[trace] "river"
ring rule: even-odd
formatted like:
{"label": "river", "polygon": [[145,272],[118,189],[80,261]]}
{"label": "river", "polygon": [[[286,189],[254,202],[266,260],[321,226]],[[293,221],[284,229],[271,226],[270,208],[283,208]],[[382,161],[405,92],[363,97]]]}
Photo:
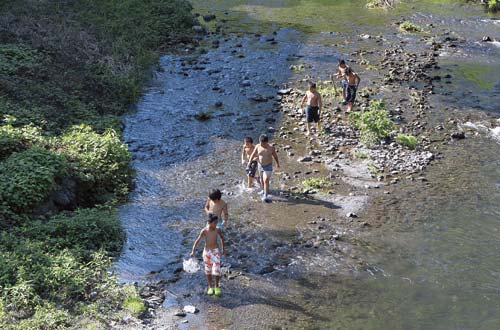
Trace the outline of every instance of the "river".
{"label": "river", "polygon": [[[500,144],[488,135],[468,132],[465,140],[447,140],[434,147],[439,157],[424,171],[425,183],[406,180],[376,189],[366,189],[332,173],[323,163],[304,167],[280,147],[286,142],[275,134],[284,173],[275,175],[273,204],[262,204],[255,192],[244,188],[239,156],[243,137],[249,135],[256,139],[260,133],[277,130],[288,125],[277,109],[276,90],[296,84],[305,75],[325,80],[339,58],[352,59],[354,50],[370,51],[384,48],[384,44],[358,37],[363,34],[382,37],[393,44],[404,40],[406,49],[418,52],[422,44],[421,35],[401,34],[393,24],[406,18],[431,31],[427,34],[455,40],[454,49],[440,51],[436,73],[445,78],[435,84],[435,93],[428,98],[432,108],[427,118],[430,127],[455,119],[490,122],[500,116],[500,48],[498,44],[481,42],[483,36],[500,37],[500,19],[484,12],[481,7],[454,1],[406,1],[392,10],[367,10],[359,0],[321,1],[282,0],[278,1],[195,1],[195,12],[216,14],[218,20],[206,24],[212,28],[222,23],[220,35],[206,38],[194,53],[163,56],[153,84],[145,93],[136,110],[125,118],[125,140],[133,154],[133,165],[137,172],[136,185],[128,203],[121,208],[120,215],[127,234],[126,247],[115,269],[124,282],[165,281],[169,283],[165,308],[178,304],[195,304],[201,313],[187,316],[189,323],[177,323],[184,329],[500,329]],[[230,275],[222,280],[223,296],[215,300],[204,295],[203,275],[179,273],[179,267],[204,223],[202,209],[208,189],[219,187],[230,205],[230,222],[225,230],[230,252],[224,264]],[[290,193],[290,188],[306,176],[329,176],[338,183],[334,195],[320,195],[313,198],[299,198]],[[307,243],[328,229],[342,238],[317,246]],[[377,84],[375,72],[354,64],[364,79],[362,85]],[[296,157],[309,149],[309,140],[295,140]],[[362,215],[359,221],[344,220],[347,211]],[[199,121],[194,116],[202,111],[210,114],[211,120]],[[289,69],[290,64],[303,64],[306,71],[298,72]],[[292,183],[285,181],[286,174],[297,177]],[[262,103],[250,100],[257,95],[265,99]],[[371,226],[359,228],[360,220]],[[381,97],[391,99],[390,92]]]}

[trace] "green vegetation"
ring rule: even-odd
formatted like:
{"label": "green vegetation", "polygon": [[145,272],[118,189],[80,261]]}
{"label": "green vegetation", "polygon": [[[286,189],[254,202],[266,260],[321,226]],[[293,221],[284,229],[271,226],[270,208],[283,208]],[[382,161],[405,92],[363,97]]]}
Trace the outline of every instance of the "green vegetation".
{"label": "green vegetation", "polygon": [[398,1],[396,0],[369,0],[366,5],[366,7],[371,9],[378,8],[393,8],[394,6]]}
{"label": "green vegetation", "polygon": [[130,157],[127,147],[122,143],[120,118],[139,97],[142,87],[149,78],[149,69],[157,62],[160,50],[165,50],[181,38],[188,40],[193,22],[190,4],[184,0],[96,0],[68,1],[40,0],[3,1],[0,7],[0,121],[0,192],[0,328],[8,330],[65,329],[72,327],[82,329],[100,328],[119,311],[140,314],[144,307],[134,288],[123,288],[108,272],[112,258],[120,253],[124,236],[114,210],[116,204],[127,192],[133,173],[129,165]]}
{"label": "green vegetation", "polygon": [[410,149],[415,149],[418,144],[418,141],[416,137],[411,135],[402,134],[398,134],[395,139],[397,143],[398,143],[409,148]]}
{"label": "green vegetation", "polygon": [[495,12],[500,11],[500,1],[498,0],[488,0],[487,5],[487,7],[488,11],[493,12]]}
{"label": "green vegetation", "polygon": [[349,118],[353,126],[360,130],[361,134],[361,140],[368,148],[376,144],[382,139],[388,138],[394,127],[394,123],[389,118],[388,112],[386,111],[384,102],[380,100],[372,100],[368,108],[359,112],[354,112],[349,115]]}
{"label": "green vegetation", "polygon": [[417,33],[424,32],[423,28],[420,26],[409,21],[405,21],[401,23],[400,23],[399,27],[402,31],[409,32]]}
{"label": "green vegetation", "polygon": [[302,185],[304,189],[325,190],[326,190],[332,187],[332,183],[326,178],[321,178],[315,177],[317,178],[308,178],[302,181]]}
{"label": "green vegetation", "polygon": [[354,154],[355,158],[360,159],[368,159],[369,157],[369,155],[365,152],[361,150],[357,149],[358,150],[355,150]]}

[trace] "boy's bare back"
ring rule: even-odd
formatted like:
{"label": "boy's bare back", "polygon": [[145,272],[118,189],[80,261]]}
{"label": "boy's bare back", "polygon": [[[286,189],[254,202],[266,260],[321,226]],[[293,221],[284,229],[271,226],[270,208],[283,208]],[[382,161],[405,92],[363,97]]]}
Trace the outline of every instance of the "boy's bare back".
{"label": "boy's bare back", "polygon": [[220,229],[218,228],[213,229],[215,230],[210,230],[210,229],[206,227],[200,232],[200,236],[204,236],[205,238],[205,250],[210,250],[218,248],[217,235],[220,235],[222,238],[222,233]]}

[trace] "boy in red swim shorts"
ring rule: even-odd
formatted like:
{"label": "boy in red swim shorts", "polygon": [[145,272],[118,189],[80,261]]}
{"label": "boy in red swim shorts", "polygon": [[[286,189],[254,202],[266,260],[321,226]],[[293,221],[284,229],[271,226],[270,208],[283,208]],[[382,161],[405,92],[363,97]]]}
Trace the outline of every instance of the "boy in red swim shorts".
{"label": "boy in red swim shorts", "polygon": [[[217,236],[220,236],[222,255],[225,255],[224,238],[221,230],[217,227],[218,217],[214,214],[209,214],[206,227],[202,229],[195,242],[194,243],[190,256],[192,258],[200,241],[204,236],[205,240],[205,245],[203,253],[203,258],[208,286],[207,294],[220,296],[221,292],[219,284],[221,265],[221,254],[219,251]],[[214,279],[214,285],[213,285],[212,276]]]}

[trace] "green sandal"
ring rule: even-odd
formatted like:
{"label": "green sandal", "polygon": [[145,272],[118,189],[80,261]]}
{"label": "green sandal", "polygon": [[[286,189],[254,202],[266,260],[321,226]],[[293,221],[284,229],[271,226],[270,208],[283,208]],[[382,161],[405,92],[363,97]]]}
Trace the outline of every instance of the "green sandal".
{"label": "green sandal", "polygon": [[207,292],[208,295],[213,295],[214,293],[214,289],[213,288],[209,288]]}
{"label": "green sandal", "polygon": [[221,292],[221,289],[218,287],[214,289],[214,293],[216,296],[220,296]]}

